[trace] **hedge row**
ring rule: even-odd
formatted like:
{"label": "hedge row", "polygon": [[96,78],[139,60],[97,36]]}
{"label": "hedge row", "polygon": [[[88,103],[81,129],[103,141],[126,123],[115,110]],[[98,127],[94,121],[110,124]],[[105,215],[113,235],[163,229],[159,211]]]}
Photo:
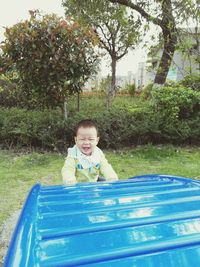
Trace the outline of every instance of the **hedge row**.
{"label": "hedge row", "polygon": [[77,122],[84,118],[91,118],[97,121],[100,131],[100,146],[103,148],[112,148],[149,143],[166,143],[166,142],[179,144],[186,143],[199,143],[200,137],[200,93],[184,88],[168,88],[156,89],[152,91],[152,96],[146,107],[141,109],[130,110],[127,108],[113,108],[99,112],[98,109],[91,114],[86,111],[72,114],[68,120],[64,121],[62,114],[58,111],[31,111],[14,108],[0,108],[0,143],[6,147],[19,146],[25,146],[38,147],[62,151],[73,144],[73,130]]}

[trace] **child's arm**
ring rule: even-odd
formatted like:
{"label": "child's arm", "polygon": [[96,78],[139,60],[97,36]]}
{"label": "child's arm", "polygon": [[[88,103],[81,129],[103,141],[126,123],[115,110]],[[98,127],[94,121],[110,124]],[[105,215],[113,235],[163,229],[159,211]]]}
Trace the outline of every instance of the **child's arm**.
{"label": "child's arm", "polygon": [[72,185],[77,183],[77,181],[75,175],[75,170],[76,172],[75,166],[75,162],[74,158],[70,157],[67,157],[65,161],[64,165],[61,171],[63,183],[67,185]]}
{"label": "child's arm", "polygon": [[118,177],[116,173],[112,167],[108,162],[103,153],[102,154],[100,168],[100,174],[109,181],[114,181],[118,180]]}

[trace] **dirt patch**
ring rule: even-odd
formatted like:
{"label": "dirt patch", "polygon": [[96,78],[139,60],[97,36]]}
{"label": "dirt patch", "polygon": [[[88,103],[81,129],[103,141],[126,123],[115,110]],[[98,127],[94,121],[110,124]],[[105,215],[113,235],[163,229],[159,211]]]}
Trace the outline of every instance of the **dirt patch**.
{"label": "dirt patch", "polygon": [[8,247],[11,239],[12,234],[14,230],[21,211],[22,210],[17,210],[4,222],[0,229],[0,266],[2,266],[4,261],[5,256],[7,252]]}

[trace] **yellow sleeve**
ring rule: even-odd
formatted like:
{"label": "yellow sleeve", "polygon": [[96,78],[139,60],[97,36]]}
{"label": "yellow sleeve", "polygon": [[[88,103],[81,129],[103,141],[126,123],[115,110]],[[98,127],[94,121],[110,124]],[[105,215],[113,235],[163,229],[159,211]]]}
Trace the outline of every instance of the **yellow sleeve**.
{"label": "yellow sleeve", "polygon": [[100,166],[100,174],[109,181],[114,181],[118,180],[118,177],[116,173],[112,167],[108,162],[103,153],[102,154]]}
{"label": "yellow sleeve", "polygon": [[64,165],[61,171],[63,183],[67,185],[72,185],[77,183],[77,181],[75,175],[76,170],[75,166],[75,162],[74,158],[70,157],[67,157],[65,161]]}

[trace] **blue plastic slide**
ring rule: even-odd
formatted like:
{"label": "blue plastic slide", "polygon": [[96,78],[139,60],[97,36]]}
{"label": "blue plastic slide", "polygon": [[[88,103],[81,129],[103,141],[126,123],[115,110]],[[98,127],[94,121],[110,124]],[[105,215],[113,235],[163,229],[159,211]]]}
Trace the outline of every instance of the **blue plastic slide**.
{"label": "blue plastic slide", "polygon": [[193,179],[163,175],[145,175],[111,183],[104,182],[98,183],[84,183],[73,186],[43,186],[36,184],[31,190],[25,203],[11,241],[5,261],[4,267],[52,267],[76,266],[99,267],[193,267],[200,266],[200,182]]}

